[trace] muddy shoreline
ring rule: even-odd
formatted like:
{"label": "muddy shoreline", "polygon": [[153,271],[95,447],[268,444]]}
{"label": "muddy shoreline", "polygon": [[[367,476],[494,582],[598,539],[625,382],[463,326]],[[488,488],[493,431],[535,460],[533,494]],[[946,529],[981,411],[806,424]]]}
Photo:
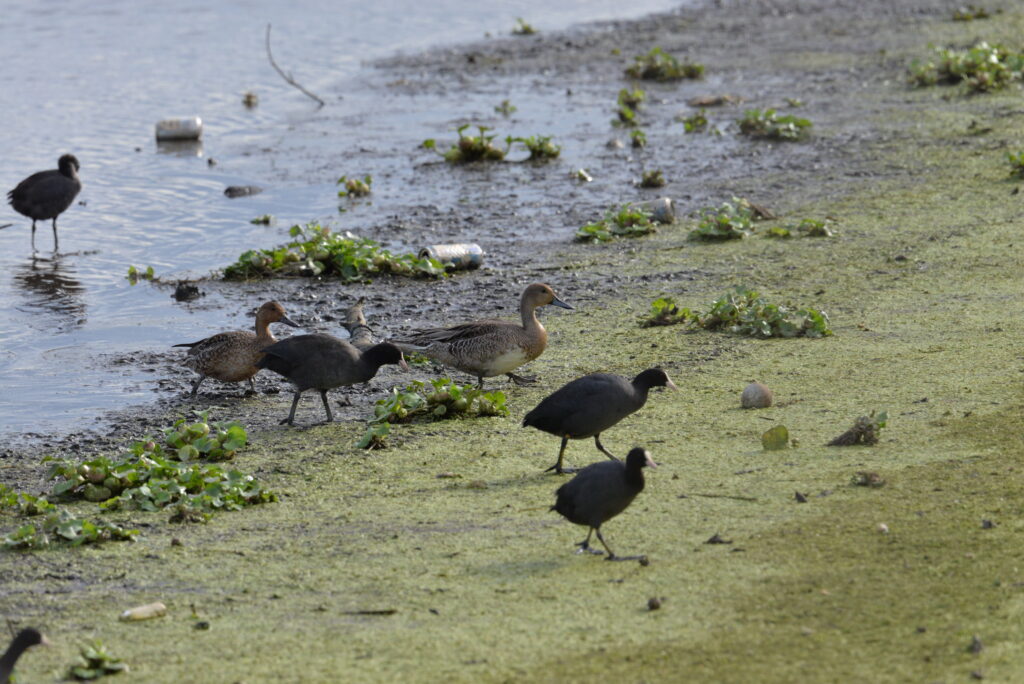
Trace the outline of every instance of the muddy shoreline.
{"label": "muddy shoreline", "polygon": [[[340,215],[339,226],[386,243],[478,242],[488,254],[483,268],[438,281],[381,278],[359,286],[298,278],[236,283],[201,281],[213,301],[248,308],[274,297],[305,330],[338,331],[347,307],[365,296],[364,310],[377,336],[486,316],[512,317],[524,285],[544,281],[577,310],[540,312],[550,334],[548,351],[524,371],[542,376],[537,389],[507,387],[511,418],[404,425],[387,451],[366,453],[351,446],[375,400],[391,387],[434,371],[384,372],[365,387],[331,393],[352,400],[327,427],[315,396],[301,402],[295,429],[280,428],[291,391],[277,377],[258,375],[256,396],[209,381],[197,402],[186,399],[190,379],[174,352],[113,358],[153,372],[155,403],[104,416],[102,431],[14,438],[0,455],[7,481],[32,492],[42,487],[40,456],[107,453],[195,408],[244,424],[253,444],[237,461],[281,490],[284,501],[186,528],[152,523],[142,544],[165,568],[154,580],[138,550],[85,550],[94,565],[55,553],[21,557],[8,601],[20,614],[50,620],[70,634],[97,629],[82,607],[66,608],[59,595],[84,585],[104,610],[130,597],[196,600],[220,627],[205,637],[218,648],[187,663],[171,637],[183,622],[154,625],[152,634],[116,632],[121,644],[143,642],[136,660],[153,681],[186,680],[204,666],[224,675],[243,662],[264,677],[295,675],[291,664],[240,653],[258,637],[280,652],[319,639],[339,646],[301,663],[310,681],[352,670],[365,680],[558,681],[606,676],[667,681],[685,668],[711,681],[928,681],[972,672],[1021,673],[1010,626],[1017,574],[1013,538],[1018,476],[1006,456],[1019,446],[1019,391],[1003,371],[1020,368],[1007,341],[1022,325],[1013,315],[994,322],[988,312],[1013,296],[1019,204],[996,156],[1019,135],[1019,90],[980,99],[906,87],[906,64],[934,44],[969,44],[974,33],[1006,39],[1024,19],[1009,6],[1006,21],[964,27],[949,20],[955,2],[713,2],[637,21],[608,22],[557,34],[491,40],[368,64],[353,96],[380,108],[370,139],[351,156],[386,170],[375,183],[405,184],[412,202],[393,189]],[[663,465],[629,519],[615,525],[627,544],[653,553],[650,569],[624,569],[570,555],[570,531],[544,515],[557,481],[540,473],[558,445],[518,426],[522,415],[553,387],[588,371],[630,372],[661,364],[684,392],[659,395],[609,442],[650,444]],[[574,243],[574,231],[617,203],[672,196],[681,215],[742,195],[790,220],[834,216],[835,238],[693,243],[687,218],[646,238],[593,245]],[[826,340],[755,340],[637,324],[653,297],[668,293],[686,306],[704,306],[737,284],[750,284],[785,302],[814,304],[830,313],[836,335]],[[544,133],[556,118],[566,150],[554,163],[445,166],[402,135],[402,116],[444,117],[429,108],[441,101],[464,111],[438,125],[439,145],[463,122],[481,123],[519,134]],[[641,85],[650,97],[639,115],[649,146],[634,151],[624,130],[610,125],[628,61],[655,45],[708,65],[705,80]],[[738,136],[735,120],[750,107],[776,107],[814,121],[808,141],[772,144]],[[881,408],[894,418],[877,447],[840,451],[822,446],[862,413]],[[706,112],[722,135],[684,134],[677,118],[692,96],[734,94],[744,102]],[[758,379],[776,390],[777,406],[762,413],[738,409],[739,390]],[[783,420],[803,445],[776,456],[760,451],[757,436]],[[849,485],[851,472],[881,470],[890,483],[878,491]],[[308,124],[306,136],[360,123],[327,112]],[[386,624],[350,618],[339,609],[397,608]],[[964,649],[972,631],[999,643],[978,660]],[[635,187],[640,171],[657,168],[669,179],[658,191]],[[310,170],[323,167],[335,149],[302,149]],[[492,109],[505,98],[521,109],[508,121]],[[967,133],[974,118],[993,125],[991,138]],[[596,180],[580,186],[568,176],[582,165]],[[572,445],[573,463],[593,460],[587,445]],[[656,614],[642,608],[651,596],[670,597]],[[1003,526],[979,538],[982,516]],[[736,545],[704,546],[719,531]],[[36,585],[45,587],[42,608],[31,604]],[[185,538],[185,548],[168,550],[171,534]],[[158,672],[158,653],[175,664]]]}

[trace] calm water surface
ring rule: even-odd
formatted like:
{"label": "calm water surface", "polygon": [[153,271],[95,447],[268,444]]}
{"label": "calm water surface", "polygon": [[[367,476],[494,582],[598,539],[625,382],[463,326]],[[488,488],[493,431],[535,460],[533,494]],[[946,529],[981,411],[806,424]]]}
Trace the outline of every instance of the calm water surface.
{"label": "calm water surface", "polygon": [[[58,155],[69,151],[79,157],[84,188],[77,202],[59,220],[62,252],[55,257],[48,223],[39,223],[36,258],[29,247],[29,221],[2,203],[0,241],[0,434],[59,431],[87,427],[105,410],[153,398],[152,378],[115,359],[124,352],[160,350],[219,330],[252,325],[242,312],[174,305],[167,290],[144,284],[131,288],[124,277],[129,264],[149,265],[166,278],[203,275],[234,260],[243,248],[279,244],[288,224],[338,215],[334,184],[340,168],[310,169],[308,160],[288,157],[289,144],[299,150],[329,133],[340,150],[393,133],[401,118],[375,123],[359,118],[371,95],[345,91],[347,82],[356,82],[363,60],[506,33],[521,15],[541,30],[555,30],[584,21],[640,15],[677,5],[669,0],[637,0],[625,6],[614,0],[519,0],[492,4],[461,0],[340,3],[334,0],[207,2],[5,0],[0,28],[0,187],[4,193],[32,171],[55,168]],[[363,125],[359,130],[332,130],[312,103],[281,80],[267,64],[263,43],[266,23],[272,23],[275,59],[304,85],[325,98],[334,117],[347,112]],[[159,118],[199,114],[206,124],[202,146],[182,150],[157,148],[152,127]],[[222,188],[233,183],[267,186],[267,192],[242,200],[225,199]],[[445,125],[443,115],[405,112],[406,120],[424,121],[423,130]],[[263,213],[280,217],[275,227],[254,226],[248,220]],[[261,105],[249,111],[240,104],[246,90],[257,92]]]}

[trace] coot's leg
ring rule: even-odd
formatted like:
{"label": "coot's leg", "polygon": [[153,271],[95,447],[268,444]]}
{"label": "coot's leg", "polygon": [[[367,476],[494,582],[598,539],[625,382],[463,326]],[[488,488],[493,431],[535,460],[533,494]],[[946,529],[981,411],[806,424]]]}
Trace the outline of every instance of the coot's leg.
{"label": "coot's leg", "polygon": [[584,553],[584,552],[596,555],[603,555],[604,552],[598,549],[594,549],[590,547],[590,539],[594,531],[594,528],[589,528],[588,535],[585,540],[576,545],[580,547],[577,551],[577,553]]}
{"label": "coot's leg", "polygon": [[57,233],[57,225],[56,223],[57,219],[55,216],[52,223],[54,238],[54,252],[56,253],[59,249],[59,245]]}
{"label": "coot's leg", "polygon": [[616,556],[612,551],[603,538],[599,529],[596,530],[598,538],[607,550],[608,551],[608,555],[605,560],[612,561],[644,560],[647,556],[643,555],[621,556]]}
{"label": "coot's leg", "polygon": [[526,386],[535,384],[537,380],[536,376],[521,376],[510,372],[505,374],[518,386]]}
{"label": "coot's leg", "polygon": [[34,254],[36,250],[34,240],[36,229],[36,221],[34,218],[32,222],[31,235],[31,246]]}
{"label": "coot's leg", "polygon": [[321,390],[320,393],[322,400],[327,416],[327,422],[333,422],[334,418],[331,410],[327,396],[327,390]]}
{"label": "coot's leg", "polygon": [[301,394],[301,390],[297,390],[294,397],[291,408],[289,416],[281,421],[280,420],[280,424],[284,424],[293,425],[294,416],[296,411],[296,408],[300,398]]}
{"label": "coot's leg", "polygon": [[594,437],[597,448],[603,453],[611,460],[619,461],[620,460],[608,451],[601,443],[599,437],[599,433]]}
{"label": "coot's leg", "polygon": [[569,439],[567,435],[563,436],[557,461],[554,465],[544,470],[544,472],[548,472],[553,471],[557,474],[564,474],[576,472],[576,468],[563,468],[562,464],[564,452]]}

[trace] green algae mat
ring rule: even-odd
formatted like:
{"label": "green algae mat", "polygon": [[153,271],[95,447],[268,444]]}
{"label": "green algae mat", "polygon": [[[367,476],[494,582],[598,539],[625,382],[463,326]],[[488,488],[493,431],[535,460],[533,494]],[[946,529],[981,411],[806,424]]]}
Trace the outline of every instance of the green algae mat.
{"label": "green algae mat", "polygon": [[[826,190],[798,163],[746,184],[770,189],[787,220],[832,218],[833,236],[769,239],[756,232],[744,239],[708,244],[689,240],[687,221],[626,243],[565,246],[564,259],[597,281],[614,274],[626,282],[569,315],[549,316],[550,348],[529,368],[543,379],[537,387],[505,387],[511,416],[397,425],[385,450],[354,448],[366,426],[355,422],[253,432],[231,465],[256,475],[280,500],[211,517],[205,524],[169,524],[166,513],[122,515],[117,520],[140,530],[136,541],[34,551],[0,551],[0,613],[42,626],[56,646],[30,651],[19,665],[19,682],[50,681],[64,674],[81,644],[97,637],[131,668],[121,679],[150,682],[533,681],[870,682],[1024,681],[1024,424],[1023,197],[1005,157],[1024,143],[1020,87],[983,95],[905,85],[906,64],[930,42],[967,44],[982,31],[996,41],[1024,35],[1023,15],[1012,5],[995,22],[963,24],[938,11],[893,25],[884,14],[859,16],[855,27],[891,41],[889,51],[784,52],[760,57],[784,79],[821,79],[837,88],[859,77],[856,96],[835,94],[837,103],[855,108],[816,123],[811,143],[843,158],[823,167],[825,175],[849,162],[859,171],[840,191]],[[557,455],[558,439],[519,427],[523,415],[551,390],[586,372],[611,371],[631,375],[654,364],[664,367],[681,392],[654,391],[645,408],[602,436],[616,455],[644,445],[660,465],[632,506],[602,529],[618,554],[647,553],[648,565],[572,553],[586,532],[548,511],[562,478],[541,473]],[[681,324],[643,328],[652,300],[669,296],[680,306],[699,311],[735,286],[752,287],[770,299],[827,312],[833,335],[816,339],[755,339]],[[884,411],[889,417],[874,446],[826,447],[860,416]],[[743,411],[739,393],[754,379],[774,390],[773,407]],[[810,13],[757,26],[766,32],[825,30]],[[166,603],[167,616],[140,622],[118,621],[121,611],[155,601]],[[569,443],[567,463],[580,466],[603,458],[589,440]],[[789,429],[790,447],[765,452],[760,435],[779,424]],[[712,29],[721,16],[711,11],[665,33]],[[4,513],[5,534],[17,524]]]}

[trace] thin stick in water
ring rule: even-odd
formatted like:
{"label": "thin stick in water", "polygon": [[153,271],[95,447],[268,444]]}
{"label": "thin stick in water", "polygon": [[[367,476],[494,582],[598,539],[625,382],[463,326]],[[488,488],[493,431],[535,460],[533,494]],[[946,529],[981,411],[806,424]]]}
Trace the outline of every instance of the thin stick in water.
{"label": "thin stick in water", "polygon": [[266,49],[269,61],[272,66],[286,82],[293,86],[312,99],[318,102],[320,107],[324,107],[325,103],[322,99],[305,88],[294,80],[290,74],[286,74],[278,65],[275,61],[272,54],[270,42],[271,24],[268,23],[266,31]]}

